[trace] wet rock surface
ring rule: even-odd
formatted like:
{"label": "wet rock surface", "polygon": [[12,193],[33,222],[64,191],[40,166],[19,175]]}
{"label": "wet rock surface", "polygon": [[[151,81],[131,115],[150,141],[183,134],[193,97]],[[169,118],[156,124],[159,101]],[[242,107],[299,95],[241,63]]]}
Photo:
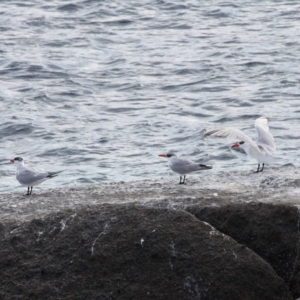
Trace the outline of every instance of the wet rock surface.
{"label": "wet rock surface", "polygon": [[117,204],[95,206],[89,209],[84,208],[76,211],[64,211],[47,216],[43,220],[35,219],[15,228],[12,224],[2,226],[1,235],[1,258],[0,265],[2,276],[1,298],[6,299],[157,299],[291,299],[286,283],[275,272],[270,265],[248,248],[239,244],[228,236],[221,233],[208,224],[200,221],[188,212],[165,209],[159,209]]}
{"label": "wet rock surface", "polygon": [[250,172],[221,174],[217,176],[201,178],[189,176],[187,185],[178,185],[176,180],[152,180],[109,184],[48,190],[36,189],[31,197],[24,197],[20,192],[0,195],[0,227],[1,247],[0,262],[1,276],[0,299],[179,299],[295,299],[299,297],[299,287],[300,215],[298,209],[300,202],[299,176],[297,168],[285,172],[274,170],[254,175]]}
{"label": "wet rock surface", "polygon": [[296,300],[300,295],[300,261],[299,257],[300,235],[300,212],[296,206],[278,205],[259,203],[250,203],[248,204],[243,204],[227,205],[219,207],[212,207],[200,208],[196,206],[190,207],[187,210],[201,220],[208,222],[218,230],[230,236],[240,244],[247,246],[272,266],[278,275],[286,281]]}

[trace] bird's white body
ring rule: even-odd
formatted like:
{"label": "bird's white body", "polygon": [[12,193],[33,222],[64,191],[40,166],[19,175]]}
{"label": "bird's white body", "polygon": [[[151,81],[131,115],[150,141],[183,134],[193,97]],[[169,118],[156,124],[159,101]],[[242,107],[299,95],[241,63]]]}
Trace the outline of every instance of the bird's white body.
{"label": "bird's white body", "polygon": [[28,186],[36,186],[47,180],[51,178],[52,177],[46,177],[50,175],[48,172],[40,172],[36,169],[30,168],[24,165],[24,161],[15,161],[16,169],[16,178],[21,185]]}
{"label": "bird's white body", "polygon": [[262,146],[255,145],[255,146],[247,142],[243,143],[245,144],[238,146],[241,148],[246,152],[246,154],[252,158],[256,159],[260,164],[267,163],[271,163],[277,160],[278,159],[275,154],[277,152],[273,151],[269,151],[268,148],[266,148]]}
{"label": "bird's white body", "polygon": [[[23,159],[21,157],[17,157],[13,159],[11,159],[11,163],[14,163],[16,167],[16,178],[20,184],[28,187],[28,190],[26,195],[31,195],[33,187],[38,185],[45,181],[54,177],[59,173],[63,171],[53,172],[41,172],[35,169],[25,166]],[[30,189],[31,186],[31,191]]]}
{"label": "bird's white body", "polygon": [[186,159],[179,158],[175,155],[168,158],[168,164],[171,170],[181,175],[185,175],[195,171],[202,170],[204,169],[202,168],[200,164]]}
{"label": "bird's white body", "polygon": [[[186,174],[190,173],[195,171],[208,169],[212,169],[212,167],[207,165],[201,164],[185,159],[179,158],[174,154],[168,153],[170,154],[160,154],[159,156],[167,158],[170,169],[174,172],[179,174],[180,176],[180,184],[184,184],[185,182]],[[182,182],[182,178],[183,176],[183,180]]]}

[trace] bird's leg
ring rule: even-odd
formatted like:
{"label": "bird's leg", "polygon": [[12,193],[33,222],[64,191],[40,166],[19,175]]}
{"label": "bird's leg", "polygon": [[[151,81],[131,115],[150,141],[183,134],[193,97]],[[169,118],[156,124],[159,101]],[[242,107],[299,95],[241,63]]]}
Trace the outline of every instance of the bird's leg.
{"label": "bird's leg", "polygon": [[30,188],[28,185],[27,195],[26,193],[24,196],[29,195],[31,194],[29,192]]}
{"label": "bird's leg", "polygon": [[180,180],[179,184],[184,184],[184,181],[182,181],[182,176],[180,176]]}
{"label": "bird's leg", "polygon": [[180,183],[178,184],[184,184],[185,182],[185,180],[186,176],[184,175],[185,176],[180,176]]}
{"label": "bird's leg", "polygon": [[260,165],[259,163],[258,166],[257,171],[253,172],[256,173],[261,172],[259,171]]}
{"label": "bird's leg", "polygon": [[[31,186],[30,196],[32,193],[32,191],[33,187]],[[29,188],[29,187],[28,186],[28,188]]]}
{"label": "bird's leg", "polygon": [[262,172],[264,168],[264,164],[263,162],[261,170],[258,172]]}

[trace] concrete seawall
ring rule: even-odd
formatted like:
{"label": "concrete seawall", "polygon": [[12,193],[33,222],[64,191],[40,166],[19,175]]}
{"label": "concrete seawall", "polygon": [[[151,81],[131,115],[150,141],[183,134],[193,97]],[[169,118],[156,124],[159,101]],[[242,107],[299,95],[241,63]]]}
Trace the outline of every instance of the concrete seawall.
{"label": "concrete seawall", "polygon": [[34,191],[32,196],[26,197],[19,193],[0,194],[1,267],[4,280],[0,295],[6,299],[17,297],[39,299],[44,294],[49,299],[243,299],[295,299],[300,297],[300,227],[300,214],[298,210],[300,203],[300,175],[298,169],[290,167],[286,169],[269,169],[259,174],[248,172],[224,173],[216,175],[203,174],[188,176],[186,185],[178,185],[178,178],[102,184],[90,186],[43,190],[42,186]]}

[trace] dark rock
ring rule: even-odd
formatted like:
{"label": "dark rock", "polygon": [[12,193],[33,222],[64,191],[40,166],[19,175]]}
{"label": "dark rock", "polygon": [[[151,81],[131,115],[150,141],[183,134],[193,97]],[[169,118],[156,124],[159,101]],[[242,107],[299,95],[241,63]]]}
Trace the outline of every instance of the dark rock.
{"label": "dark rock", "polygon": [[235,204],[216,207],[208,207],[190,206],[187,210],[196,216],[199,220],[206,221],[220,231],[230,236],[238,242],[250,248],[272,266],[276,273],[285,280],[293,294],[294,299],[300,297],[300,227],[300,214],[297,207],[288,205],[276,205],[260,203],[251,203],[247,204]]}
{"label": "dark rock", "polygon": [[70,210],[52,214],[42,219],[30,221],[18,227],[11,225],[4,226],[0,232],[1,243],[0,252],[1,287],[0,296],[4,299],[147,299],[181,299],[227,300],[292,299],[285,283],[264,260],[246,247],[237,243],[232,239],[216,230],[208,224],[200,221],[188,212],[121,205],[103,205],[90,208],[82,208],[75,211]]}

